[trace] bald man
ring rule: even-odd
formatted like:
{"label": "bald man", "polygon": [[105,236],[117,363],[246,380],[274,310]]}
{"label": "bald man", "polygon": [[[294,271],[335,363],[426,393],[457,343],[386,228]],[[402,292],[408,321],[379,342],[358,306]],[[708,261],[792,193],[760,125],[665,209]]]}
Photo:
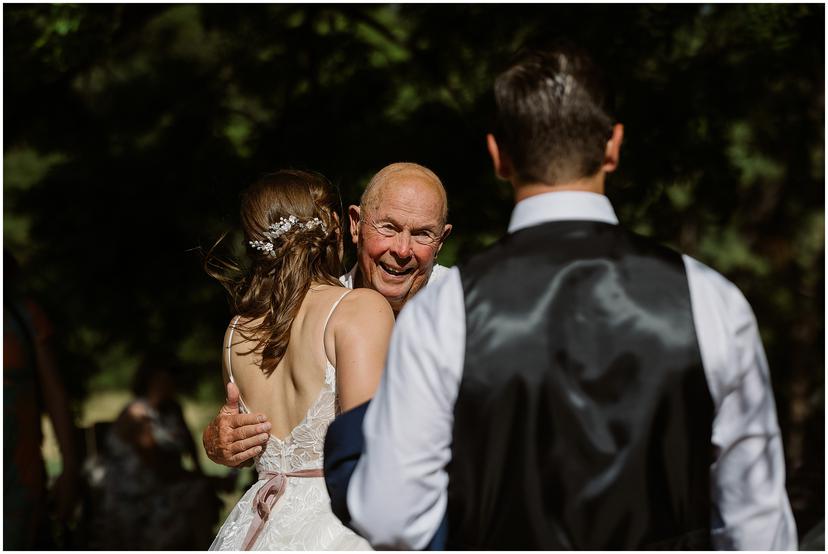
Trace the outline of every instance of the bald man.
{"label": "bald man", "polygon": [[[416,163],[393,163],[383,168],[368,182],[358,205],[349,205],[350,232],[357,251],[357,264],[339,280],[348,288],[371,288],[381,293],[388,301],[396,315],[410,298],[429,283],[437,281],[448,272],[447,268],[436,263],[436,258],[452,228],[447,221],[448,210],[446,192],[438,176],[427,168]],[[203,445],[208,456],[213,462],[230,467],[244,466],[262,450],[269,437],[270,424],[263,414],[240,414],[238,408],[238,390],[231,382],[227,387],[227,402],[203,432]]]}
{"label": "bald man", "polygon": [[340,280],[349,288],[367,287],[378,291],[387,299],[396,314],[409,299],[427,283],[439,279],[448,269],[436,263],[436,258],[452,227],[447,221],[447,200],[444,188],[438,177],[429,169],[415,163],[394,163],[380,170],[369,182],[362,196],[360,206],[350,205],[349,210],[352,240],[357,250],[357,265]]}

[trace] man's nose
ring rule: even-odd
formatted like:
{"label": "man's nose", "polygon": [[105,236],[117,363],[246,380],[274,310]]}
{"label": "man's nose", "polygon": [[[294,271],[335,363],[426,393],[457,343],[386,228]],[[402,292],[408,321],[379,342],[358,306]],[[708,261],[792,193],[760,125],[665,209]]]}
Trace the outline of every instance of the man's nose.
{"label": "man's nose", "polygon": [[396,234],[392,248],[392,252],[399,257],[406,258],[411,255],[411,234],[406,229]]}

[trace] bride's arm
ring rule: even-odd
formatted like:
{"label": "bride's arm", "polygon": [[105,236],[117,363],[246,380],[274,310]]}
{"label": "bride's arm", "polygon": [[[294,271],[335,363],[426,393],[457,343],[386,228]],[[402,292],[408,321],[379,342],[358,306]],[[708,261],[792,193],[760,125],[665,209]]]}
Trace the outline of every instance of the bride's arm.
{"label": "bride's arm", "polygon": [[346,411],[367,401],[373,396],[379,383],[385,362],[390,335],[394,322],[393,313],[386,299],[376,292],[368,289],[358,289],[348,294],[334,312],[327,332],[332,334],[334,352],[328,354],[336,368],[338,397],[341,411]]}

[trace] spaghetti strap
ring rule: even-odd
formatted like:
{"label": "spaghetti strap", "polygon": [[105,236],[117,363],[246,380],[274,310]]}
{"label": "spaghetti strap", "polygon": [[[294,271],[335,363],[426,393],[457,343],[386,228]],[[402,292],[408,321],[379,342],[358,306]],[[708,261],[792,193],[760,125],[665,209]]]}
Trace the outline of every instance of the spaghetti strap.
{"label": "spaghetti strap", "polygon": [[228,341],[226,346],[227,356],[227,369],[230,382],[235,383],[232,373],[232,359],[231,355],[232,337],[235,330],[237,324],[241,316],[240,315],[236,317],[231,325],[230,333],[228,337]]}
{"label": "spaghetti strap", "polygon": [[323,337],[327,327],[328,323],[334,311],[338,306],[345,296],[346,296],[354,290],[352,289],[346,290],[332,306],[328,314],[323,327]]}

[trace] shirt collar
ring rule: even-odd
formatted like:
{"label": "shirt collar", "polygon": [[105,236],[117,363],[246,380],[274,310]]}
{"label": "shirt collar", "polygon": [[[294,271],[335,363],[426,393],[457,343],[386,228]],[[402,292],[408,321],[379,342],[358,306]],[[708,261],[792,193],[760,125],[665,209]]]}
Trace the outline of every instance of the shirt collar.
{"label": "shirt collar", "polygon": [[350,271],[346,272],[346,273],[339,277],[339,281],[341,282],[344,287],[352,289],[354,288],[354,281],[357,268],[357,264],[354,264]]}
{"label": "shirt collar", "polygon": [[507,232],[512,233],[521,229],[552,221],[573,220],[586,220],[603,222],[611,224],[618,224],[618,220],[609,199],[605,195],[590,192],[576,191],[560,191],[539,194],[525,199],[517,203],[512,213]]}

